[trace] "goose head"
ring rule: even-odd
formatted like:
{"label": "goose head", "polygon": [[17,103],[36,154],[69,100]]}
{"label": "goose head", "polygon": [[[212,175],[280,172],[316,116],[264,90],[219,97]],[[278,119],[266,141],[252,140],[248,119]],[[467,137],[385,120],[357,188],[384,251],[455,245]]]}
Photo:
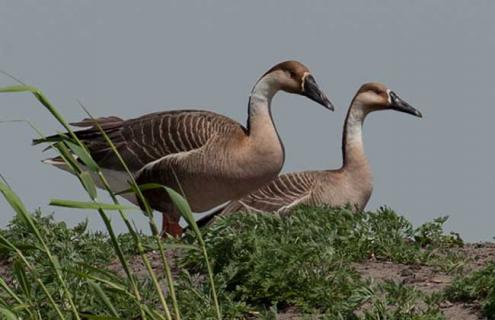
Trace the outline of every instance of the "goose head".
{"label": "goose head", "polygon": [[391,90],[381,83],[373,82],[363,84],[356,94],[355,101],[362,105],[366,113],[381,110],[394,110],[410,114],[421,118],[422,116],[421,112],[420,112],[398,96],[395,92]]}
{"label": "goose head", "polygon": [[328,109],[333,111],[334,107],[325,94],[319,87],[315,79],[309,69],[304,65],[298,61],[290,60],[278,64],[274,66],[261,77],[257,84],[265,83],[273,90],[281,90],[289,93],[302,95],[318,103]]}

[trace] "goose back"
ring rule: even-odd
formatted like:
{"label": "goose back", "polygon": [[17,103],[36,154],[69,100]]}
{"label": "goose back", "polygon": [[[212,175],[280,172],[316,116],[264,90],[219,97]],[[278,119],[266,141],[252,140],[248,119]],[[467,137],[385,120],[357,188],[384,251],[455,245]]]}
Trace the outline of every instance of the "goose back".
{"label": "goose back", "polygon": [[133,119],[125,120],[115,117],[88,119],[71,124],[80,127],[90,127],[74,132],[85,143],[96,162],[103,168],[114,170],[123,170],[122,166],[99,129],[94,123],[95,120],[103,129],[124,159],[131,170],[137,172],[146,165],[169,155],[182,153],[198,149],[210,143],[216,135],[235,135],[242,136],[245,131],[244,127],[229,118],[213,112],[194,110],[178,110],[152,113]]}

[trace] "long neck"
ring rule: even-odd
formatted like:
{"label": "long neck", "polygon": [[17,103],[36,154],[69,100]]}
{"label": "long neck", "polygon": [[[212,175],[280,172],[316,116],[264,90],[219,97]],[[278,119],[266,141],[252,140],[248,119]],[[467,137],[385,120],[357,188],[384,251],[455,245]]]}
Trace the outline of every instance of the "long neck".
{"label": "long neck", "polygon": [[271,74],[267,74],[258,81],[252,90],[249,101],[247,127],[249,136],[263,135],[266,131],[268,129],[272,128],[277,135],[273,122],[271,114],[271,100],[280,88],[277,79]]}
{"label": "long neck", "polygon": [[362,135],[362,126],[367,113],[362,103],[354,99],[349,110],[345,121],[342,145],[343,159],[343,168],[350,171],[362,169],[369,170],[368,165],[368,161],[364,149]]}

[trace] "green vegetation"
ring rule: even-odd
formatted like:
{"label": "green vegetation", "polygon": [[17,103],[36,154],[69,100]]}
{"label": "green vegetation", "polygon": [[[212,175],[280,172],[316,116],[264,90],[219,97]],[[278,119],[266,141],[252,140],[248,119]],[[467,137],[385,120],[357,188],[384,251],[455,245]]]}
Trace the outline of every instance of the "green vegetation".
{"label": "green vegetation", "polygon": [[489,263],[480,270],[474,272],[466,277],[458,277],[447,291],[446,296],[452,301],[461,301],[474,302],[478,301],[481,306],[483,314],[489,319],[495,319],[495,261]]}
{"label": "green vegetation", "polygon": [[[463,264],[460,256],[449,254],[450,247],[462,245],[462,241],[455,235],[444,234],[442,226],[446,219],[442,218],[423,225],[416,229],[406,220],[387,208],[374,212],[356,214],[348,209],[300,208],[289,218],[281,218],[275,215],[253,215],[249,214],[235,215],[221,219],[203,235],[211,257],[217,281],[223,289],[233,295],[233,299],[250,305],[282,308],[295,305],[302,312],[323,314],[348,318],[361,305],[370,299],[373,286],[361,278],[353,268],[353,263],[364,262],[372,258],[379,261],[391,261],[401,263],[431,265],[443,270],[454,270]],[[184,258],[183,266],[202,273],[202,258],[191,250]]]}
{"label": "green vegetation", "polygon": [[[427,295],[412,288],[393,282],[375,283],[361,277],[353,265],[371,259],[378,261],[394,261],[412,264],[425,264],[456,273],[462,257],[446,254],[452,246],[460,245],[458,237],[444,234],[442,230],[443,219],[414,228],[403,218],[388,209],[362,214],[354,214],[347,209],[299,208],[293,216],[283,219],[273,215],[236,215],[221,219],[203,234],[207,251],[210,256],[221,309],[225,319],[257,317],[269,319],[289,306],[302,313],[323,315],[329,319],[442,319],[438,305],[444,298]],[[64,280],[80,315],[117,316],[122,319],[139,318],[140,314],[134,298],[128,292],[130,285],[113,249],[112,241],[107,234],[87,232],[85,222],[71,229],[38,212],[32,216],[34,224],[46,241],[48,248],[57,259]],[[66,318],[70,317],[51,265],[44,257],[44,252],[25,221],[16,217],[0,235],[3,243],[11,243],[1,247],[0,258],[8,262],[1,274],[5,282],[0,292],[0,305],[18,316],[37,319],[27,311],[36,309],[39,319],[58,318],[38,280],[40,279]],[[191,232],[181,243],[185,248],[175,246],[179,242],[170,240],[165,244],[180,256],[180,266],[175,268],[175,286],[180,313],[186,319],[214,319],[216,314],[203,256],[196,248],[197,241]],[[493,301],[494,284],[493,265],[477,278],[466,278],[451,288],[448,295],[463,300],[477,299],[481,294]],[[145,305],[150,312],[160,312],[159,298],[145,273],[135,279]],[[116,238],[126,260],[130,261],[138,252],[131,237],[126,234]],[[139,235],[149,255],[157,248],[151,236]],[[28,270],[18,258],[19,249],[32,268]],[[480,284],[489,285],[491,275],[491,291],[481,289]],[[156,276],[160,282],[164,277],[163,272]],[[424,229],[436,230],[425,235]]]}
{"label": "green vegetation", "polygon": [[[102,295],[98,292],[105,281],[112,281],[115,285],[125,288],[129,287],[124,277],[118,277],[103,268],[116,258],[116,254],[108,254],[113,252],[112,245],[108,237],[100,233],[86,233],[86,224],[83,223],[73,228],[67,228],[64,223],[56,223],[51,216],[43,216],[38,212],[33,215],[33,223],[46,241],[48,248],[57,259],[57,268],[61,271],[62,277],[68,288],[78,312],[94,314],[103,313],[108,310],[108,306]],[[10,224],[7,229],[0,232],[1,238],[12,244],[21,251],[23,256],[29,263],[29,267],[22,263],[17,251],[10,246],[1,246],[0,253],[3,261],[9,262],[9,268],[3,272],[2,277],[13,290],[18,299],[13,300],[11,295],[4,291],[0,296],[2,301],[11,308],[16,315],[25,317],[35,309],[41,319],[56,319],[57,315],[42,287],[37,280],[41,280],[52,298],[60,307],[64,315],[65,299],[60,294],[59,284],[56,280],[54,269],[45,256],[45,252],[40,247],[37,239],[23,220],[16,217]],[[137,317],[136,308],[128,307],[134,305],[134,301],[118,290],[111,297],[113,309],[124,318]],[[140,292],[150,292],[149,281],[139,281]],[[143,298],[146,303],[152,304],[156,303],[156,297],[151,295]],[[125,255],[129,256],[138,253],[127,245],[128,250]],[[121,236],[118,242],[129,243],[129,237]],[[34,314],[27,318],[37,319]]]}
{"label": "green vegetation", "polygon": [[[448,299],[452,301],[479,301],[486,316],[493,318],[495,278],[493,264],[463,279],[462,271],[467,258],[457,249],[464,245],[457,234],[446,234],[442,228],[447,218],[439,218],[415,228],[407,220],[386,207],[375,212],[354,213],[347,208],[334,209],[301,207],[285,219],[273,214],[239,214],[220,219],[207,230],[199,230],[186,201],[176,191],[157,185],[138,186],[129,173],[129,192],[134,192],[143,202],[143,216],[149,223],[151,236],[137,232],[127,215],[129,207],[121,205],[116,194],[106,187],[113,203],[101,203],[92,176],[97,176],[103,186],[109,186],[101,170],[61,116],[45,96],[36,88],[22,85],[0,89],[0,92],[30,92],[68,132],[53,140],[39,139],[52,145],[87,192],[88,201],[50,200],[51,205],[90,210],[97,212],[106,228],[106,233],[88,233],[86,222],[72,228],[38,212],[30,213],[5,180],[0,182],[0,192],[13,209],[15,217],[7,228],[0,231],[0,319],[275,319],[286,313],[294,313],[303,318],[338,319],[443,319],[440,304]],[[428,294],[396,281],[373,281],[359,272],[357,265],[382,262],[428,267],[459,277],[445,293]],[[141,191],[145,188],[165,188],[192,230],[181,240],[161,239],[152,213]],[[127,234],[116,235],[108,211],[114,211],[127,227]],[[110,147],[118,154],[111,141],[107,140]]]}

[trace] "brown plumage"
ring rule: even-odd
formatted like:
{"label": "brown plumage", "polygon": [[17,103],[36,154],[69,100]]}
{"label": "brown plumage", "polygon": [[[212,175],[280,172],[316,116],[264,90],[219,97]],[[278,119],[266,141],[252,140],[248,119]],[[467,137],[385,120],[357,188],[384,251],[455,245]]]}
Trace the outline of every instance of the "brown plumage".
{"label": "brown plumage", "polygon": [[[193,211],[197,212],[206,211],[227,201],[239,198],[265,184],[277,176],[284,161],[284,150],[271,117],[271,99],[279,90],[304,95],[328,108],[333,109],[328,99],[319,88],[307,68],[299,62],[287,61],[272,68],[259,79],[251,92],[247,126],[244,127],[235,121],[222,115],[207,111],[195,110],[181,110],[152,113],[127,121],[116,117],[100,118],[96,120],[110,138],[134,175],[139,184],[158,183],[183,192]],[[128,189],[127,178],[119,161],[92,120],[86,119],[73,125],[86,128],[75,133],[87,146],[94,159],[104,171],[114,192]],[[178,224],[179,216],[165,191],[158,189],[145,191],[144,194],[152,208],[163,212],[163,230],[176,235],[182,232]],[[48,163],[64,168],[64,164],[58,159],[48,159]],[[138,204],[134,195],[126,195],[127,199]]]}
{"label": "brown plumage", "polygon": [[287,213],[295,206],[300,204],[315,205],[325,205],[335,207],[349,204],[357,210],[363,210],[371,195],[373,187],[372,175],[363,146],[361,129],[365,118],[372,111],[391,109],[412,114],[421,118],[421,113],[412,107],[383,85],[379,83],[367,83],[360,88],[353,99],[345,120],[342,145],[343,159],[343,166],[336,170],[298,172],[281,175],[256,191],[245,196],[239,200],[232,201],[221,209],[201,219],[198,223],[202,225],[207,224],[215,215],[225,215],[242,211]]}

